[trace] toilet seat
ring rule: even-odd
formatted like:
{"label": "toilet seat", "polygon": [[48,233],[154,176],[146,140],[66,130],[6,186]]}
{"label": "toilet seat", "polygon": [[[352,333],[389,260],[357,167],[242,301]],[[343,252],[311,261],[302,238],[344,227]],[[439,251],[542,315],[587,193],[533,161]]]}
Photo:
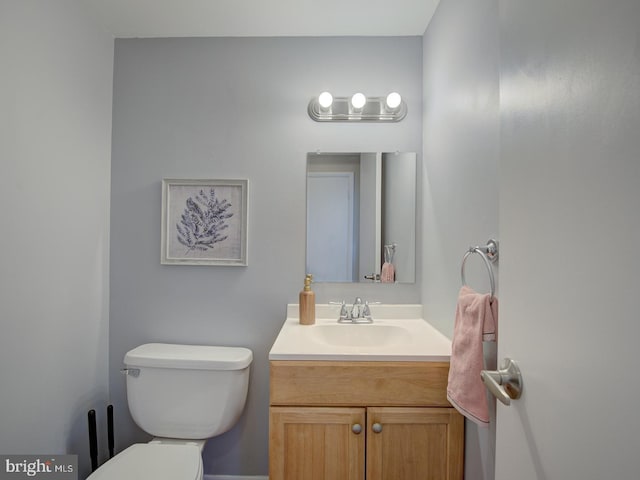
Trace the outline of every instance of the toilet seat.
{"label": "toilet seat", "polygon": [[134,444],[111,459],[89,476],[87,480],[202,480],[203,476],[202,458],[200,448],[194,445],[146,443],[147,444]]}

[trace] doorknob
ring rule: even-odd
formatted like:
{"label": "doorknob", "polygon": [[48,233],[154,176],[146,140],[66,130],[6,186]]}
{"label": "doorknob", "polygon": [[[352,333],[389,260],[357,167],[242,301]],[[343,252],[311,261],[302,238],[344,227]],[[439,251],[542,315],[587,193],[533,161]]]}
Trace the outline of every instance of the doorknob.
{"label": "doorknob", "polygon": [[521,373],[519,368],[515,362],[509,358],[505,358],[500,366],[499,370],[495,371],[481,370],[481,378],[485,385],[495,397],[505,405],[510,405],[512,399],[517,399],[521,396],[523,385]]}

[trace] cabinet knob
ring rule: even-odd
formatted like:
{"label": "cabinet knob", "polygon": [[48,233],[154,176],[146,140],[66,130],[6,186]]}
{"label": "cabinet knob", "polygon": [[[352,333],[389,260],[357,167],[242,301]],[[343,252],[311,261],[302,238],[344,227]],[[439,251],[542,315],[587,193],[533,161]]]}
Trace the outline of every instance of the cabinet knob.
{"label": "cabinet knob", "polygon": [[382,431],[382,425],[379,423],[375,423],[372,425],[372,429],[374,433],[381,433]]}
{"label": "cabinet knob", "polygon": [[357,423],[351,426],[353,427],[351,428],[353,433],[357,434],[361,433],[362,429],[362,426],[359,424]]}

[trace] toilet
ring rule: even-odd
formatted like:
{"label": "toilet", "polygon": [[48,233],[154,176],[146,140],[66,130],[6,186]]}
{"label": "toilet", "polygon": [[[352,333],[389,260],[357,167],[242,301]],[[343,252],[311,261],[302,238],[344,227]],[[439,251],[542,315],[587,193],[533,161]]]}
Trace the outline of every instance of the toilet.
{"label": "toilet", "polygon": [[113,457],[89,476],[87,480],[203,480],[203,470],[201,453],[207,439],[224,433],[233,427],[243,411],[247,396],[250,365],[252,361],[252,351],[246,348],[238,347],[204,346],[150,343],[135,348],[127,353],[124,358],[128,406],[133,419],[138,426],[155,438],[148,443],[134,444]]}

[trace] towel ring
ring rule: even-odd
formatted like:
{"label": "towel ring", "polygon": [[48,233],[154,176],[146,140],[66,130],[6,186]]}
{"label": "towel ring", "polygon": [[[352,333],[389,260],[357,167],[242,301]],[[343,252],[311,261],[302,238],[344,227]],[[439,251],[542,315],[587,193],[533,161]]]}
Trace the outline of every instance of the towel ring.
{"label": "towel ring", "polygon": [[465,264],[467,259],[471,254],[476,253],[480,255],[486,265],[489,276],[491,289],[490,295],[492,301],[495,295],[495,282],[493,270],[491,263],[496,261],[498,257],[498,242],[490,238],[486,246],[481,246],[469,247],[468,251],[464,255],[461,267],[461,277],[462,285],[466,287],[465,270]]}

